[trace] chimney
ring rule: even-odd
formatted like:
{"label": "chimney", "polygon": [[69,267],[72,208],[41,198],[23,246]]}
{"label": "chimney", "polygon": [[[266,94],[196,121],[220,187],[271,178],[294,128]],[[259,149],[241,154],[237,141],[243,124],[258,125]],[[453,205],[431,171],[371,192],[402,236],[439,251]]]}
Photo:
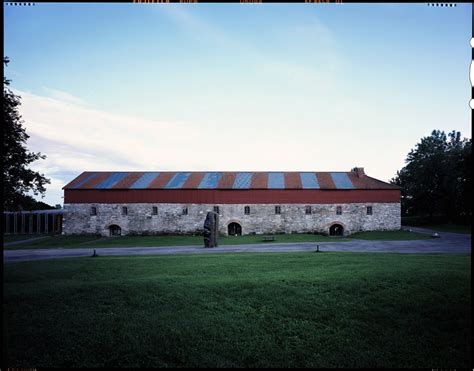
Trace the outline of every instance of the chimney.
{"label": "chimney", "polygon": [[365,176],[364,168],[362,167],[355,167],[352,169],[352,173],[353,171],[357,177],[361,178]]}

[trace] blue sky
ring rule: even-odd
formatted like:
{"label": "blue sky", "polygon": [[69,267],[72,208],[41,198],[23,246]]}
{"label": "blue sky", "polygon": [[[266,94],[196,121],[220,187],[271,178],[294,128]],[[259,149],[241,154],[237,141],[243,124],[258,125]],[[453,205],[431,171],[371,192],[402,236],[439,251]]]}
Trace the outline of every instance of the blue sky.
{"label": "blue sky", "polygon": [[415,144],[434,129],[461,131],[464,136],[470,137],[469,84],[471,4],[459,4],[455,7],[431,7],[426,4],[101,4],[38,3],[34,6],[4,6],[4,51],[11,61],[5,72],[23,103],[21,108],[32,150],[44,152],[49,158],[32,166],[53,179],[44,202],[62,203],[60,188],[81,172],[89,170],[285,170],[344,171],[356,166],[363,166],[369,175],[387,181],[403,166],[406,155]]}

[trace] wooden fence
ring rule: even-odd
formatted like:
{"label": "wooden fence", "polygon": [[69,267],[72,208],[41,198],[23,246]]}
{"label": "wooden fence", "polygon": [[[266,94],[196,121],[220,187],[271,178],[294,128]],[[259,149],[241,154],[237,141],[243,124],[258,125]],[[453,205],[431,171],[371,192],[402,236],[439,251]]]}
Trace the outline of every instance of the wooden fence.
{"label": "wooden fence", "polygon": [[62,230],[62,226],[63,210],[55,209],[53,210],[41,210],[29,211],[7,212],[3,212],[3,230],[5,234],[61,234]]}

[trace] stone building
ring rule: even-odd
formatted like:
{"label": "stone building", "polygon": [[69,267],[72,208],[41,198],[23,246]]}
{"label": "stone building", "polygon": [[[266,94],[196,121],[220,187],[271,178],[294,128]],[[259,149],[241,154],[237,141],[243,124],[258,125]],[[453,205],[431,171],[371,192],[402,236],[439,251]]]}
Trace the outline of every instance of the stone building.
{"label": "stone building", "polygon": [[367,176],[362,168],[355,168],[348,172],[84,172],[64,187],[64,205],[63,234],[100,234],[104,236],[135,234],[192,234],[201,232],[207,211],[216,211],[219,215],[219,230],[221,234],[231,234],[318,233],[332,235],[346,235],[360,231],[385,230],[396,230],[401,228],[400,201],[400,188]]}

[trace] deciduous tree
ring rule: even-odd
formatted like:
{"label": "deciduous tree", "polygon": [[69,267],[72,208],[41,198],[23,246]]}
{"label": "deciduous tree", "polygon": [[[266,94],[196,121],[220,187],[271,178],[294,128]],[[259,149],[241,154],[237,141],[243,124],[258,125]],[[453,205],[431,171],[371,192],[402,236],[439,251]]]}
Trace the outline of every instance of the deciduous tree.
{"label": "deciduous tree", "polygon": [[419,143],[409,152],[405,161],[407,165],[400,170],[391,182],[402,187],[402,215],[412,215],[425,216],[442,215],[448,220],[454,222],[466,222],[470,220],[472,214],[471,203],[472,182],[471,171],[471,155],[472,139],[462,138],[460,132],[452,131],[446,135],[444,131],[434,130],[429,137],[423,137]]}
{"label": "deciduous tree", "polygon": [[[42,195],[43,197],[46,190],[45,185],[51,182],[43,174],[28,168],[28,165],[37,160],[47,158],[40,153],[31,152],[26,148],[26,143],[29,136],[24,129],[22,117],[19,112],[20,100],[20,96],[14,94],[9,88],[10,81],[4,77],[3,100],[4,121],[3,122],[3,184],[4,210],[13,210],[31,208],[35,200],[26,193],[31,192],[35,195]],[[8,57],[4,57],[4,63],[6,67],[9,62]]]}

